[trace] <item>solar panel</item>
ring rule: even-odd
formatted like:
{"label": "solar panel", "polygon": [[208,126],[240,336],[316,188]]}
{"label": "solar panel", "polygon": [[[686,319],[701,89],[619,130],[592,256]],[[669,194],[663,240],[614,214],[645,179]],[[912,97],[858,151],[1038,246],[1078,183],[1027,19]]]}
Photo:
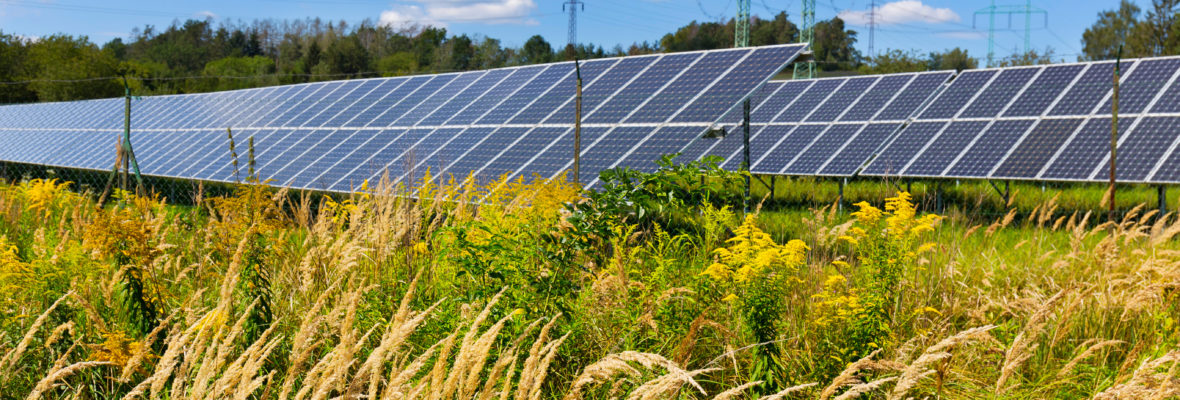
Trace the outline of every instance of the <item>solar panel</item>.
{"label": "solar panel", "polygon": [[996,121],[973,142],[943,176],[957,178],[987,178],[993,169],[1013,147],[1036,121],[1027,119],[1007,120]]}
{"label": "solar panel", "polygon": [[[135,103],[132,118],[137,156],[145,175],[224,181],[234,180],[227,150],[226,128],[232,128],[236,138],[254,137],[257,150],[255,157],[261,177],[275,184],[340,192],[385,175],[396,181],[420,179],[426,172],[465,175],[475,171],[482,183],[501,175],[539,174],[548,178],[569,167],[572,149],[573,63],[559,63],[447,74],[314,83],[213,93],[148,97]],[[620,165],[648,170],[660,155],[682,150],[789,63],[804,45],[773,46],[582,61],[581,71],[584,84],[583,175],[588,182],[601,169]],[[113,144],[121,130],[122,98],[89,101],[0,107],[0,160],[106,170],[113,161]],[[702,154],[713,146],[698,146]]]}
{"label": "solar panel", "polygon": [[988,121],[955,121],[950,124],[916,156],[901,173],[906,176],[921,177],[940,177],[945,170],[979,134],[985,130],[988,125]]}
{"label": "solar panel", "polygon": [[1032,179],[1036,177],[1056,152],[1074,133],[1083,124],[1083,119],[1077,118],[1067,119],[1047,119],[1039,121],[1029,134],[1017,145],[990,176],[994,178],[1001,178]]}

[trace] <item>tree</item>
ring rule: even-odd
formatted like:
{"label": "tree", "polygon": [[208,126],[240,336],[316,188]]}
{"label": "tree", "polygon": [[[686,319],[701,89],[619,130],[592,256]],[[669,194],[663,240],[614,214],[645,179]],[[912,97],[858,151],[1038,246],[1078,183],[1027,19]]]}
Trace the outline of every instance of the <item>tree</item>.
{"label": "tree", "polygon": [[967,69],[973,69],[977,68],[979,63],[978,59],[971,57],[966,50],[956,47],[954,49],[940,53],[931,51],[929,59],[929,70],[952,70],[961,71]]}
{"label": "tree", "polygon": [[204,75],[215,78],[210,80],[213,86],[210,90],[230,90],[273,85],[278,83],[276,78],[272,75],[275,70],[275,65],[273,60],[267,57],[259,56],[251,57],[229,57],[216,60],[207,64],[204,70]]}
{"label": "tree", "polygon": [[870,65],[862,65],[859,69],[860,72],[866,74],[882,74],[926,71],[930,68],[930,64],[929,60],[919,55],[917,51],[890,50],[872,57]]}
{"label": "tree", "polygon": [[412,74],[418,70],[417,58],[413,53],[404,51],[380,58],[377,63],[377,67],[383,76],[396,76]]}
{"label": "tree", "polygon": [[475,56],[475,50],[472,39],[465,35],[461,35],[451,38],[447,43],[450,48],[450,58],[449,69],[453,71],[465,71],[473,68],[473,60]]}
{"label": "tree", "polygon": [[826,71],[839,70],[848,70],[855,69],[860,62],[861,57],[859,51],[855,49],[854,45],[856,41],[857,32],[845,29],[844,21],[837,16],[830,20],[817,22],[815,26],[815,37],[812,47],[813,55],[819,68]]}
{"label": "tree", "polygon": [[[27,56],[28,44],[17,36],[0,33],[0,81],[16,81],[23,80],[25,68],[24,64]],[[19,103],[36,101],[36,94],[29,89],[28,84],[9,84],[0,86],[0,104],[9,103]]]}
{"label": "tree", "polygon": [[414,38],[412,47],[417,56],[417,62],[420,67],[426,67],[431,65],[436,51],[444,42],[446,38],[446,30],[443,28],[428,27],[424,29]]}
{"label": "tree", "polygon": [[113,79],[108,79],[78,82],[60,82],[64,80],[85,80],[95,78],[116,76],[118,61],[104,53],[84,36],[53,35],[28,43],[27,69],[35,81],[29,84],[30,89],[35,93],[40,101],[61,101],[118,96],[122,94],[122,85]]}
{"label": "tree", "polygon": [[693,20],[689,25],[679,28],[676,32],[664,35],[660,41],[660,46],[670,52],[707,50],[732,47],[734,40],[733,33],[734,29],[732,21],[727,24],[713,22],[699,23]]}
{"label": "tree", "polygon": [[1120,44],[1126,43],[1135,27],[1136,22],[1139,16],[1140,10],[1135,4],[1128,0],[1122,0],[1118,10],[1110,10],[1099,13],[1098,21],[1084,31],[1082,41],[1084,58],[1090,60],[1102,60],[1115,58]]}
{"label": "tree", "polygon": [[523,47],[520,55],[522,59],[522,64],[534,64],[550,62],[553,58],[553,50],[550,44],[540,35],[534,35],[527,40]]}
{"label": "tree", "polygon": [[1045,51],[1039,52],[1035,50],[1031,50],[1025,53],[1013,54],[999,61],[999,67],[1023,66],[1032,65],[1043,65],[1052,64],[1055,53],[1054,49],[1050,47],[1046,47]]}
{"label": "tree", "polygon": [[356,35],[349,35],[335,41],[330,45],[325,53],[326,61],[332,74],[345,74],[351,77],[364,72],[368,72],[370,68],[369,63],[370,58],[368,52],[361,44]]}
{"label": "tree", "polygon": [[750,44],[754,46],[758,46],[789,43],[794,43],[798,41],[799,32],[797,26],[788,19],[788,14],[784,11],[775,15],[773,19],[767,20],[755,18],[751,25],[750,38]]}

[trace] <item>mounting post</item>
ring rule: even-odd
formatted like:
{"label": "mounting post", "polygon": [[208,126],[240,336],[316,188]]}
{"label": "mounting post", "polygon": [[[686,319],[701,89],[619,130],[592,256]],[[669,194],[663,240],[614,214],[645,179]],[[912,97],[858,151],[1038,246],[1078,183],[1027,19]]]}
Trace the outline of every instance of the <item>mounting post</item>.
{"label": "mounting post", "polygon": [[1109,201],[1108,220],[1113,222],[1115,218],[1116,182],[1117,148],[1118,132],[1119,87],[1121,62],[1122,44],[1120,46],[1117,54],[1113,77],[1112,110],[1110,146],[1109,181]]}
{"label": "mounting post", "polygon": [[580,75],[580,62],[575,58],[576,82],[575,115],[574,144],[574,167],[573,175],[574,181],[581,187],[580,174],[580,163],[581,141],[580,133],[581,127],[582,97],[582,79]]}
{"label": "mounting post", "polygon": [[743,119],[742,123],[743,139],[743,162],[742,167],[745,177],[744,208],[744,212],[749,212],[750,194],[750,158],[750,131],[749,127],[750,119],[750,102],[747,98],[743,103]]}
{"label": "mounting post", "polygon": [[771,174],[770,179],[770,199],[772,199],[773,200],[776,194],[776,176]]}
{"label": "mounting post", "polygon": [[837,211],[842,213],[842,209],[844,201],[844,191],[847,184],[847,177],[841,179],[838,186]]}
{"label": "mounting post", "polygon": [[1157,192],[1158,206],[1159,210],[1158,217],[1161,218],[1166,214],[1167,210],[1167,200],[1166,185],[1159,185],[1157,188]]}
{"label": "mounting post", "polygon": [[944,213],[943,192],[942,188],[943,183],[941,180],[936,183],[935,190],[935,208],[939,214]]}

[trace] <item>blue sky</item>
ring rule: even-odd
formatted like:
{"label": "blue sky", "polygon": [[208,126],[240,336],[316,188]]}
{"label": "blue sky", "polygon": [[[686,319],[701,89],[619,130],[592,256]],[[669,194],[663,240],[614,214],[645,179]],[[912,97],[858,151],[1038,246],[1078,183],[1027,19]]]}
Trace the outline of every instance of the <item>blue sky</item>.
{"label": "blue sky", "polygon": [[[540,33],[557,47],[566,43],[568,15],[562,12],[563,0],[246,0],[166,1],[0,0],[0,30],[33,38],[58,33],[86,35],[101,43],[116,37],[127,37],[133,28],[148,25],[165,26],[178,19],[211,17],[215,19],[299,18],[308,17],[355,22],[368,19],[399,26],[418,22],[445,26],[451,32],[500,38],[507,46],[519,46],[531,35]],[[981,59],[987,54],[987,17],[972,18],[975,11],[990,5],[991,1],[901,0],[897,1],[877,0],[878,27],[875,34],[875,50],[896,49],[931,51],[962,46]],[[692,21],[710,21],[728,17],[736,12],[734,1],[706,0],[584,0],[585,11],[579,14],[579,42],[600,44],[607,48],[644,40],[657,41],[661,35]],[[1052,47],[1060,59],[1074,60],[1080,51],[1082,31],[1096,20],[1098,12],[1117,7],[1117,0],[1048,1],[1032,1],[1032,5],[1048,11],[1048,21],[1041,15],[1032,17],[1032,48]],[[840,15],[850,22],[850,27],[861,32],[858,48],[866,52],[868,45],[867,11],[870,7],[870,0],[817,0],[817,21]],[[1023,49],[1024,17],[996,17],[996,55],[1000,57]],[[785,10],[797,24],[801,6],[798,0],[753,0],[752,13],[765,16]],[[1024,5],[1021,0],[998,0],[996,4]],[[1145,0],[1139,0],[1141,8],[1150,4]]]}

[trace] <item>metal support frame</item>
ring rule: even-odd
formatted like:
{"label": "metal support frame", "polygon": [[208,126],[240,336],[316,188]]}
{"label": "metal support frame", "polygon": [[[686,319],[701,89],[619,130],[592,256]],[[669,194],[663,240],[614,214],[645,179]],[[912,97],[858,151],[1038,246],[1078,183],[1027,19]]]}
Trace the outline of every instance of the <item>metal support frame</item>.
{"label": "metal support frame", "polygon": [[1001,197],[1003,201],[1005,207],[1007,207],[1010,199],[1010,182],[1006,180],[1004,182],[1004,189],[1002,190],[991,180],[986,180],[989,184]]}
{"label": "metal support frame", "polygon": [[576,87],[575,111],[574,146],[574,153],[573,176],[574,181],[581,187],[580,174],[581,133],[582,101],[582,88],[583,84],[580,72],[580,62],[575,57]]}

